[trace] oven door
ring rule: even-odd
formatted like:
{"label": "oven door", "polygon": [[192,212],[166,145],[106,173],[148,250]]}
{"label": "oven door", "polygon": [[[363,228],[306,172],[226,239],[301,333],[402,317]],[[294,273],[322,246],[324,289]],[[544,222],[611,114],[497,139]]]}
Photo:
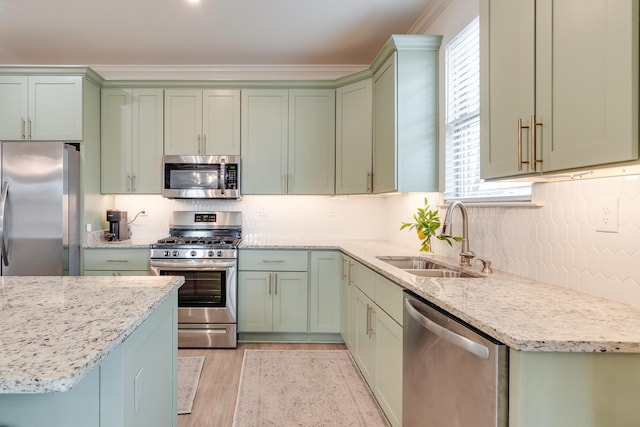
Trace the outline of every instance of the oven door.
{"label": "oven door", "polygon": [[177,275],[185,277],[185,283],[178,289],[178,323],[236,323],[237,315],[237,291],[236,260],[151,260],[151,270],[154,275]]}

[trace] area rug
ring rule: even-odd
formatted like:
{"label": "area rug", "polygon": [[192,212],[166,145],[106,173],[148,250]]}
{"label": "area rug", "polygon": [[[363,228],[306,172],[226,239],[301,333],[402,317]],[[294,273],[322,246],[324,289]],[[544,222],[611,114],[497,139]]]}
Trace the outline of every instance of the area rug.
{"label": "area rug", "polygon": [[197,389],[201,372],[205,358],[204,356],[199,356],[195,357],[178,357],[178,383],[177,402],[178,414],[191,414],[193,402]]}
{"label": "area rug", "polygon": [[348,351],[337,350],[305,351],[283,350],[245,350],[233,425],[237,427],[258,426],[359,426],[368,427],[389,425],[385,417],[353,361]]}

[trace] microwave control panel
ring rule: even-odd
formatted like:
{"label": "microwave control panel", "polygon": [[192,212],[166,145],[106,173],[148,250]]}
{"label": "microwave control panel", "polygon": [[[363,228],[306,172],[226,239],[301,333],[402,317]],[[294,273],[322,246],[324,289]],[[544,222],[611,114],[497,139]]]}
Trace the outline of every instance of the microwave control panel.
{"label": "microwave control panel", "polygon": [[225,189],[238,189],[238,164],[226,164],[225,167],[226,182]]}

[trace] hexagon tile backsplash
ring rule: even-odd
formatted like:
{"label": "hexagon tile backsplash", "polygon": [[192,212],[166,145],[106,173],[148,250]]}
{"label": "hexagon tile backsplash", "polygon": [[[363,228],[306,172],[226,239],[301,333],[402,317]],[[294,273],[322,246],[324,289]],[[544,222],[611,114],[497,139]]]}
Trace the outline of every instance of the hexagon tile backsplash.
{"label": "hexagon tile backsplash", "polygon": [[[545,282],[563,286],[639,306],[640,300],[640,177],[635,176],[549,183],[536,183],[533,187],[533,203],[539,207],[468,207],[470,248],[479,256],[491,259],[496,268]],[[618,233],[596,231],[603,202],[618,202]],[[444,242],[436,242],[435,252],[457,256],[460,250],[458,242],[451,249]],[[454,232],[461,233],[460,213],[454,216]]]}

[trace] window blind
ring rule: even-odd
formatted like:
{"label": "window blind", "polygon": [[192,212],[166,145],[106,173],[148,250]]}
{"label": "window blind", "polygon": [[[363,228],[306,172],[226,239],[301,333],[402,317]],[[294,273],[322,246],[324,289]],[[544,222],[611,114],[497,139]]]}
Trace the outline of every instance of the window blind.
{"label": "window blind", "polygon": [[445,154],[445,199],[460,199],[480,201],[531,200],[531,183],[513,182],[486,182],[480,178],[480,103],[479,18],[476,18],[447,45],[445,53],[445,113],[446,117]]}

